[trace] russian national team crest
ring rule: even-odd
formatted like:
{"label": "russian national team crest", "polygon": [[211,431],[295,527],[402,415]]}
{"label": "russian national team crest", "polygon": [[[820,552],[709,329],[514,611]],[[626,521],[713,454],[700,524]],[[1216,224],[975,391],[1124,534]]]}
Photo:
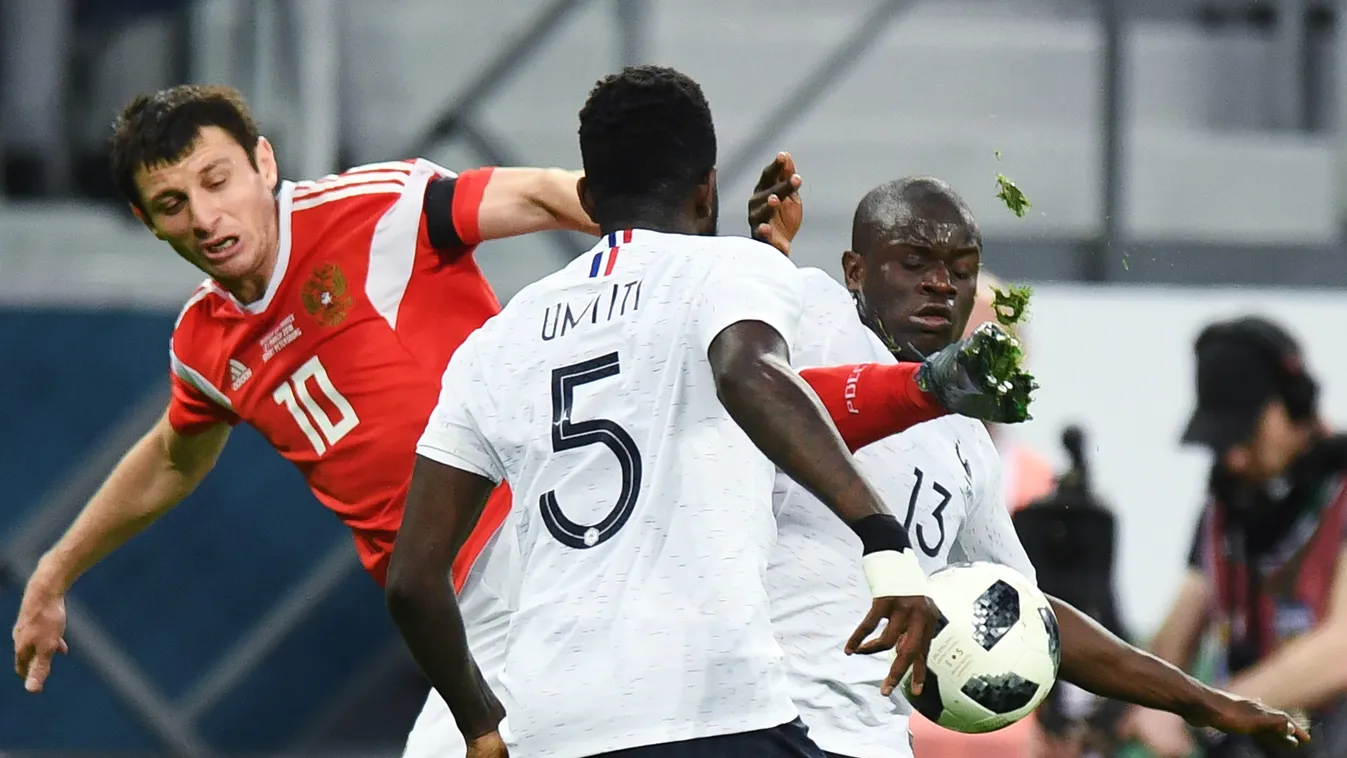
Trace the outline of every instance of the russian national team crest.
{"label": "russian national team crest", "polygon": [[315,318],[321,326],[330,327],[338,325],[344,321],[353,305],[353,298],[347,291],[347,282],[343,272],[336,264],[328,263],[317,268],[301,290],[301,298],[306,311]]}

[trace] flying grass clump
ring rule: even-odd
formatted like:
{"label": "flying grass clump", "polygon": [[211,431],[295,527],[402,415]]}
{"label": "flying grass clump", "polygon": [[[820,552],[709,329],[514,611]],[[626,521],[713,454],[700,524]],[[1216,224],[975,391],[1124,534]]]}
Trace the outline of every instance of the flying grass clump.
{"label": "flying grass clump", "polygon": [[[1023,370],[1024,354],[1019,340],[1012,335],[1015,330],[1025,319],[1033,290],[1029,286],[1009,284],[1005,290],[994,287],[992,307],[998,324],[1006,329],[1003,338],[981,356],[987,374],[998,379],[1005,399],[1013,404],[1018,415],[1026,419],[1030,418],[1028,411],[1032,393],[1038,386],[1033,376]],[[1023,218],[1031,203],[1017,185],[999,171],[996,175],[997,196],[1017,218]],[[996,160],[1000,161],[1000,150],[995,153]]]}

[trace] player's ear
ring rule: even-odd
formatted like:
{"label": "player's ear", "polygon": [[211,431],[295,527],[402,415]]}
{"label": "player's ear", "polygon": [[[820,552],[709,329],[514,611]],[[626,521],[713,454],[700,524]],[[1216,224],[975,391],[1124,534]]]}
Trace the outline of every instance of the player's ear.
{"label": "player's ear", "polygon": [[841,260],[845,284],[849,291],[856,292],[860,291],[866,273],[865,262],[863,256],[851,250],[845,250],[842,255]]}
{"label": "player's ear", "polygon": [[162,237],[149,219],[145,212],[135,205],[131,203],[129,206],[132,213],[145,227],[162,240]]}
{"label": "player's ear", "polygon": [[269,190],[275,191],[279,178],[278,166],[273,147],[267,138],[259,136],[255,152],[255,157],[257,168]]}
{"label": "player's ear", "polygon": [[696,214],[699,219],[714,218],[718,210],[716,198],[717,190],[717,172],[713,166],[708,172],[702,183],[698,186],[695,201]]}
{"label": "player's ear", "polygon": [[582,208],[589,217],[597,223],[597,219],[595,215],[594,202],[587,180],[587,176],[581,175],[577,180],[576,185],[576,189],[579,199]]}

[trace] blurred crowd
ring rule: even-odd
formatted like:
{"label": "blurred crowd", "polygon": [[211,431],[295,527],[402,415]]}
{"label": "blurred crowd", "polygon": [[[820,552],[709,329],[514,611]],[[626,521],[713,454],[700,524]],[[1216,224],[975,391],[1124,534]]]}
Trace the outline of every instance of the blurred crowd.
{"label": "blurred crowd", "polygon": [[[71,105],[94,84],[97,53],[105,43],[107,26],[124,23],[148,14],[181,10],[189,4],[188,0],[0,0],[0,105],[0,197],[28,198],[63,194],[96,195],[110,184],[99,139],[83,140],[77,138],[88,130],[78,123]],[[103,137],[107,123],[98,123],[91,133]],[[71,149],[71,145],[91,144],[87,150]]]}

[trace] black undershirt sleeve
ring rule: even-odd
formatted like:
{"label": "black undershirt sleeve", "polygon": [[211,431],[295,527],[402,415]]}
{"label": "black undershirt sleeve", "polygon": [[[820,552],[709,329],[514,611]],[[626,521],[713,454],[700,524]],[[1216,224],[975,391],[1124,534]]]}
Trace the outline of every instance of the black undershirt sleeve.
{"label": "black undershirt sleeve", "polygon": [[429,182],[424,194],[423,211],[426,221],[427,232],[431,245],[438,250],[449,252],[457,252],[464,247],[453,221],[453,202],[456,183],[456,177],[436,177]]}

